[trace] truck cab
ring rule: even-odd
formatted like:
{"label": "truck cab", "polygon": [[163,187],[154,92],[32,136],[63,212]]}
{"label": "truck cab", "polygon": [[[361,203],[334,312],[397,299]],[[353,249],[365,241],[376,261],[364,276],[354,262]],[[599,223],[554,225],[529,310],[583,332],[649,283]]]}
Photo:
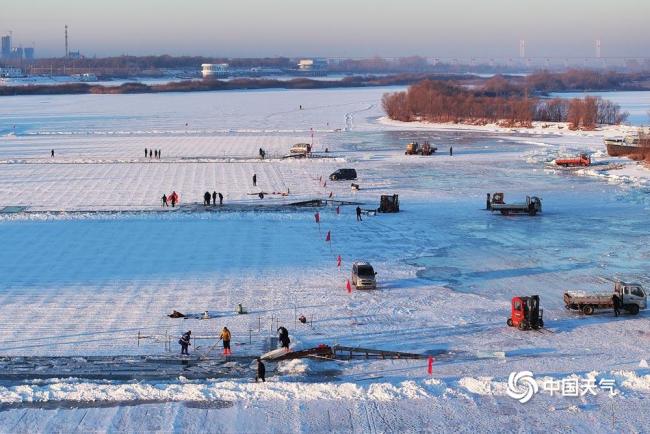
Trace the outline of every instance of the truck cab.
{"label": "truck cab", "polygon": [[643,310],[647,308],[647,294],[641,285],[637,283],[628,283],[619,281],[615,283],[614,292],[619,296],[622,301],[623,309],[633,314],[639,313],[639,310]]}
{"label": "truck cab", "polygon": [[352,269],[351,280],[353,285],[358,289],[376,289],[376,273],[373,268],[371,264],[366,261],[355,261],[352,265]]}

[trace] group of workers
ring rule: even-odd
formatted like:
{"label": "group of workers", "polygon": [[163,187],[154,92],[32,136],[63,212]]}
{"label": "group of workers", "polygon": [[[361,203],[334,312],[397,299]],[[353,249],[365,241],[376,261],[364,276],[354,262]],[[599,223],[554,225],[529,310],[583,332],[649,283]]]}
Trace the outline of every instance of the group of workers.
{"label": "group of workers", "polygon": [[178,195],[174,190],[170,196],[168,196],[165,194],[163,194],[162,199],[162,206],[164,207],[169,206],[170,201],[173,208],[179,200],[179,196]]}
{"label": "group of workers", "polygon": [[213,191],[212,195],[208,190],[204,194],[204,204],[205,206],[209,206],[211,202],[210,202],[212,198],[212,206],[216,205],[217,196],[219,199],[219,204],[223,206],[223,199],[224,197],[222,193],[220,192]]}
{"label": "group of workers", "polygon": [[[223,347],[223,352],[224,356],[232,355],[231,348],[231,341],[232,335],[229,329],[224,326],[219,336],[217,343],[221,340]],[[284,326],[280,326],[277,330],[280,347],[289,352],[290,340],[288,331]],[[191,330],[189,330],[182,334],[178,342],[181,347],[181,355],[189,355],[189,347],[191,344]],[[255,381],[260,381],[265,382],[265,375],[266,371],[265,366],[260,357],[256,358],[257,364],[257,373]],[[304,315],[300,315],[300,323],[306,323],[306,319]]]}
{"label": "group of workers", "polygon": [[144,150],[145,158],[150,157],[148,158],[153,158],[160,159],[161,155],[161,150],[157,150],[149,149],[145,148]]}

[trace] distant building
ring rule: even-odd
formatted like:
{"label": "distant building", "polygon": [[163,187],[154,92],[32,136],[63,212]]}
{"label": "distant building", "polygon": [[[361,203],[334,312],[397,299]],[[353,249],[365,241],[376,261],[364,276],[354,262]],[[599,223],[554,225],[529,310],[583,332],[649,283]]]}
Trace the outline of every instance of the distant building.
{"label": "distant building", "polygon": [[229,64],[225,63],[220,64],[202,64],[202,74],[203,78],[225,77],[229,75],[228,67],[229,69]]}
{"label": "distant building", "polygon": [[34,58],[34,48],[32,47],[26,47],[23,52],[24,54],[24,58],[27,60],[33,60]]}
{"label": "distant building", "polygon": [[11,58],[14,59],[18,60],[22,60],[23,56],[23,48],[21,47],[16,47],[11,49]]}
{"label": "distant building", "polygon": [[68,54],[68,58],[71,59],[82,59],[83,57],[80,53],[79,51],[70,51]]}
{"label": "distant building", "polygon": [[327,76],[327,61],[320,59],[300,59],[297,64],[297,68],[292,73],[302,76]]}
{"label": "distant building", "polygon": [[23,76],[22,70],[19,68],[0,68],[0,78],[18,78]]}
{"label": "distant building", "polygon": [[327,61],[320,59],[300,59],[297,66],[300,71],[307,71],[322,70],[326,69],[327,65]]}
{"label": "distant building", "polygon": [[12,48],[11,35],[6,35],[1,37],[1,57],[4,59],[9,59],[11,58]]}

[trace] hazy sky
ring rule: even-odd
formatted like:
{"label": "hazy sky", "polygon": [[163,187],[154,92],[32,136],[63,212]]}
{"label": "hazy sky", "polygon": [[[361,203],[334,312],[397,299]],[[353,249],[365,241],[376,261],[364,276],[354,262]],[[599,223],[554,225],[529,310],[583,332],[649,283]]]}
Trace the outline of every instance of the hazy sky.
{"label": "hazy sky", "polygon": [[650,0],[366,0],[123,0],[3,0],[0,6],[0,34],[13,29],[15,45],[35,45],[39,57],[64,55],[64,25],[69,24],[70,50],[80,50],[84,55],[157,54],[223,56],[319,56],[341,57],[421,55],[435,57],[518,57],[520,39],[526,39],[527,55],[535,57],[575,57],[594,56],[594,39],[602,39],[602,56],[650,56]]}

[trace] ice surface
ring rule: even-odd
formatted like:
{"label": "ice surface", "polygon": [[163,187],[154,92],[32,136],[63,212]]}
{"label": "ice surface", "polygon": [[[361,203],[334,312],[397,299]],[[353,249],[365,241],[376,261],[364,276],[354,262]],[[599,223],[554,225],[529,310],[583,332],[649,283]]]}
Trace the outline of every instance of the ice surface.
{"label": "ice surface", "polygon": [[[426,374],[426,361],[287,362],[270,370],[269,384],[251,384],[242,378],[138,384],[61,379],[43,383],[6,384],[0,390],[3,431],[149,430],[204,431],[206,426],[229,431],[447,431],[462,421],[491,431],[516,422],[514,429],[597,431],[632,431],[646,426],[647,372],[638,363],[647,358],[648,316],[614,318],[608,312],[587,318],[564,309],[562,295],[566,290],[610,291],[614,277],[649,283],[647,168],[632,162],[605,156],[601,132],[592,135],[430,127],[379,123],[382,88],[349,90],[224,92],[194,94],[71,96],[4,98],[0,111],[0,206],[27,206],[27,213],[0,213],[0,304],[4,316],[1,356],[167,355],[178,352],[176,337],[188,328],[197,336],[213,336],[226,324],[233,332],[233,354],[251,357],[262,353],[278,325],[287,325],[296,348],[330,343],[436,355],[433,379]],[[524,406],[503,394],[509,372],[527,370],[558,379],[595,371],[616,377],[626,399],[625,408],[639,417],[610,419],[608,395],[591,398],[538,397]],[[321,227],[314,222],[314,210],[244,209],[257,204],[275,205],[328,196],[362,203],[365,210],[377,208],[380,193],[400,193],[402,213],[364,217],[356,223],[353,206],[321,208]],[[506,326],[511,296],[540,294],[548,332],[521,332]],[[486,192],[505,191],[507,201],[521,201],[528,193],[542,197],[544,212],[538,216],[505,217],[484,211]],[[585,150],[594,152],[596,161],[622,168],[568,172],[549,170],[546,163],[559,156]],[[378,272],[379,290],[345,292],[350,264],[355,259],[368,259]],[[295,142],[310,141],[313,129],[317,153],[329,148],[331,159],[285,160],[278,158]],[[356,167],[362,189],[353,192],[349,182],[320,182],[339,167]],[[440,149],[431,157],[404,156],[406,141],[428,139]],[[202,210],[202,195],[205,190],[225,192],[226,206]],[[176,189],[185,209],[160,209],[159,196]],[[172,311],[215,314],[210,320],[167,318]],[[74,408],[78,400],[112,403],[113,407]],[[162,149],[162,160],[144,159],[144,147]],[[190,351],[207,351],[215,339],[196,341]],[[227,407],[203,409],[195,402],[229,403]],[[263,162],[256,158],[260,146],[273,158]],[[258,191],[291,193],[257,198]],[[295,321],[301,312],[309,318],[306,326]],[[234,313],[240,302],[250,314]],[[343,258],[342,271],[335,266],[338,254]],[[252,187],[251,174],[258,175],[258,187]],[[163,342],[173,336],[170,354]],[[138,332],[153,338],[137,340]]]}

